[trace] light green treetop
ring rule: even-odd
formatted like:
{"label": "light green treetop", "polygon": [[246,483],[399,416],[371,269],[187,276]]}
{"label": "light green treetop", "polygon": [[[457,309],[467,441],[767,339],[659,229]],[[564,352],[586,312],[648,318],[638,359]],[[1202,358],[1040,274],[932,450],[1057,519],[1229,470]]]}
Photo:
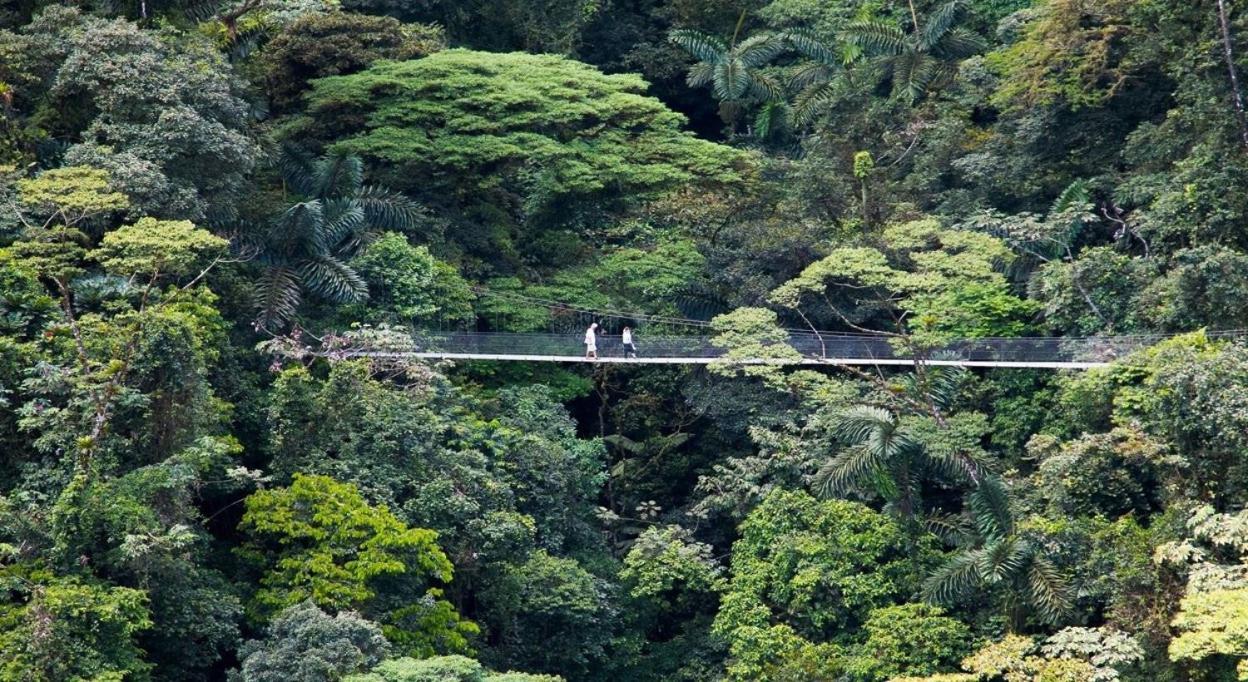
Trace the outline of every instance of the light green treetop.
{"label": "light green treetop", "polygon": [[180,275],[190,274],[212,254],[222,252],[229,242],[187,221],[164,221],[146,217],[131,225],[124,226],[105,235],[100,246],[90,254],[107,270],[120,275],[141,274],[155,276],[159,274]]}
{"label": "light green treetop", "polygon": [[127,196],[111,188],[109,172],[85,166],[72,166],[45,171],[35,178],[22,179],[18,183],[18,195],[22,204],[49,224],[77,225],[92,216],[125,209],[130,205]]}
{"label": "light green treetop", "polygon": [[436,543],[437,533],[429,529],[409,528],[384,507],[371,507],[353,485],[340,483],[328,477],[296,474],[289,488],[258,491],[248,498],[241,525],[250,538],[239,552],[268,566],[254,601],[261,612],[270,612],[309,599],[321,606],[337,608],[357,607],[376,596],[372,579],[411,571],[443,581],[451,580],[452,565]]}
{"label": "light green treetop", "polygon": [[892,316],[892,333],[906,333],[919,346],[937,346],[954,339],[1017,335],[1023,332],[1034,305],[1012,294],[1007,281],[999,269],[1014,257],[1004,241],[983,234],[942,228],[936,219],[925,219],[888,226],[881,234],[882,247],[864,246],[838,248],[771,292],[770,299],[774,304],[801,312],[807,303],[815,300],[832,309],[843,322],[857,327],[849,310],[835,299],[839,293],[876,307]]}

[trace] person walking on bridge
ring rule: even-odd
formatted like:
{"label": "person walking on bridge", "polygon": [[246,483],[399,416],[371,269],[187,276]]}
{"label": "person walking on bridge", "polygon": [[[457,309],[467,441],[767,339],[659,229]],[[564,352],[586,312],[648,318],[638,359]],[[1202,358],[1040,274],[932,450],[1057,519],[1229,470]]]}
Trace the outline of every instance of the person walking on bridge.
{"label": "person walking on bridge", "polygon": [[636,348],[633,341],[633,337],[631,327],[625,326],[622,331],[622,344],[626,358],[637,358]]}
{"label": "person walking on bridge", "polygon": [[586,349],[586,358],[597,358],[596,335],[598,324],[594,321],[587,329],[584,336],[584,342]]}

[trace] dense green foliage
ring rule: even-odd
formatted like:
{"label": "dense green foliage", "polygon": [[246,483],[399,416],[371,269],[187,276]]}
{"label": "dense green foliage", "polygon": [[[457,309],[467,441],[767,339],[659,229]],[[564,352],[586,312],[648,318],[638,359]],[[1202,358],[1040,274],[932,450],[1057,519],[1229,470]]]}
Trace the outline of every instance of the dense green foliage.
{"label": "dense green foliage", "polygon": [[[0,4],[0,682],[519,682],[763,680],[781,682],[1214,682],[1248,678],[1248,345],[1218,332],[1248,326],[1248,7],[1225,0],[399,0],[183,2],[22,0]],[[436,330],[545,333],[574,347],[593,318],[605,353],[629,325],[644,356],[659,335],[704,334],[724,355],[709,366],[436,362],[354,351],[410,349]],[[928,361],[951,342],[1040,335],[1048,346],[1115,354],[1115,363],[1088,371],[786,365],[831,338],[869,334]],[[1171,334],[1131,353],[1082,336]]]}

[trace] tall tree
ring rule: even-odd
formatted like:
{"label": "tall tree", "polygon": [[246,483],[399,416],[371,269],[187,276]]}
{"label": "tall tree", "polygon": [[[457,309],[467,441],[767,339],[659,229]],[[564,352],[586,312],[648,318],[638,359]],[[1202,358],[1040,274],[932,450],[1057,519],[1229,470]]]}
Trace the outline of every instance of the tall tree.
{"label": "tall tree", "polygon": [[875,20],[856,22],[847,27],[846,38],[874,59],[869,63],[891,79],[895,93],[903,94],[912,102],[916,102],[932,91],[949,83],[956,73],[957,62],[983,49],[985,43],[977,34],[956,24],[964,18],[970,4],[965,0],[953,0],[939,6],[921,23],[912,1],[910,5],[913,28],[908,33],[896,25],[885,21]]}

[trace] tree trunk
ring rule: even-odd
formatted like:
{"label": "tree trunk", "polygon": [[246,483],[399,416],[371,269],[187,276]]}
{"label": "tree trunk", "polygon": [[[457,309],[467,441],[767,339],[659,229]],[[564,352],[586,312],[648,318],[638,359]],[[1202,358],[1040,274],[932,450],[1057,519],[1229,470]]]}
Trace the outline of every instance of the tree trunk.
{"label": "tree trunk", "polygon": [[1242,143],[1248,150],[1248,118],[1245,113],[1245,104],[1234,58],[1232,39],[1226,4],[1226,0],[1217,0],[1219,19],[1224,55],[1228,70],[1232,91],[1236,119],[1240,130]]}

